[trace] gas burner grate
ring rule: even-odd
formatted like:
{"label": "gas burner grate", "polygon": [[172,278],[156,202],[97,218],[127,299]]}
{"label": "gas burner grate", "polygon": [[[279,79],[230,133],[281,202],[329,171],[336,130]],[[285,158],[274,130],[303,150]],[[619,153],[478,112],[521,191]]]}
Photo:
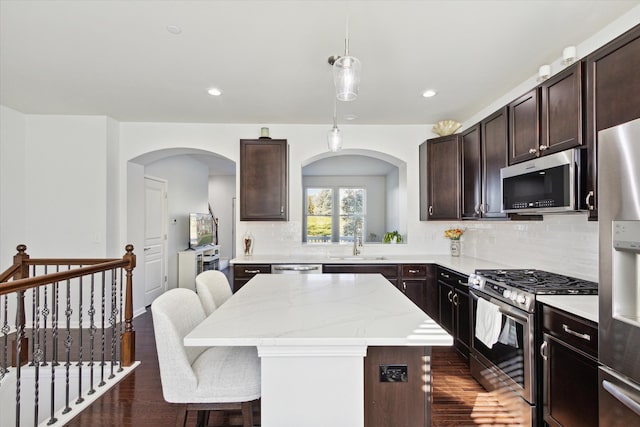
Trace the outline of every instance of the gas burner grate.
{"label": "gas burner grate", "polygon": [[530,269],[507,269],[503,270],[476,270],[476,274],[480,275],[487,280],[508,285],[515,288],[534,294],[597,294],[598,288],[597,283],[558,274],[540,270]]}

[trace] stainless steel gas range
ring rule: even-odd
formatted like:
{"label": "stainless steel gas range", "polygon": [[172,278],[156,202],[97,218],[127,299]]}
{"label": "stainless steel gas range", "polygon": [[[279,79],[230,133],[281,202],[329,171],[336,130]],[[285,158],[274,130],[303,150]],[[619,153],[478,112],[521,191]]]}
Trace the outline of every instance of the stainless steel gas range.
{"label": "stainless steel gas range", "polygon": [[503,270],[477,270],[468,279],[471,301],[471,334],[470,365],[472,374],[487,390],[497,392],[501,403],[508,408],[513,415],[518,418],[521,426],[537,426],[538,392],[536,387],[537,371],[534,350],[536,346],[536,323],[535,316],[537,295],[562,295],[597,294],[598,288],[596,283],[544,271],[529,269],[507,269]]}

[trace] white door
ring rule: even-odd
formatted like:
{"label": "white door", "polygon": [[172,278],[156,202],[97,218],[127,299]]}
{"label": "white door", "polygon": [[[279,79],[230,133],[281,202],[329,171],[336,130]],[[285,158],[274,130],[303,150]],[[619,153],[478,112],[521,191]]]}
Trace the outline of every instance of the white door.
{"label": "white door", "polygon": [[145,306],[150,305],[154,299],[166,291],[167,281],[166,265],[167,221],[167,181],[145,176],[145,238],[144,255],[145,277]]}

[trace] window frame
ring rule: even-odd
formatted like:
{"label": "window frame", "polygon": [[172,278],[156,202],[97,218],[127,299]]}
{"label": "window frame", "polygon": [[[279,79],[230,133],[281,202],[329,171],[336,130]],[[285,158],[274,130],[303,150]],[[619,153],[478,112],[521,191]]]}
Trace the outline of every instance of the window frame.
{"label": "window frame", "polygon": [[[363,186],[353,185],[347,186],[313,186],[305,187],[303,191],[304,196],[303,227],[303,243],[323,245],[326,244],[352,244],[353,241],[342,240],[340,235],[341,231],[341,219],[345,217],[354,217],[361,218],[362,222],[362,227],[361,234],[363,243],[365,243],[367,235],[366,231],[367,227],[367,188]],[[330,240],[325,242],[316,242],[310,243],[308,240],[308,218],[311,216],[324,216],[322,215],[309,215],[308,210],[308,190],[324,190],[331,190],[332,194],[331,223],[331,233]],[[358,215],[341,214],[341,190],[348,190],[350,189],[363,191],[362,214]]]}

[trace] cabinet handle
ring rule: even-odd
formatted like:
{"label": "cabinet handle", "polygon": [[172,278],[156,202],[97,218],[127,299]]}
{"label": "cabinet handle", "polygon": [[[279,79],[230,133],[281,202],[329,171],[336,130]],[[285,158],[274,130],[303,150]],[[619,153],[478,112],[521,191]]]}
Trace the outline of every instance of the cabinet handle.
{"label": "cabinet handle", "polygon": [[259,270],[248,270],[246,269],[245,268],[244,273],[251,274],[256,274],[262,272],[258,269]]}
{"label": "cabinet handle", "polygon": [[428,212],[431,217],[433,214],[433,206],[429,206]]}
{"label": "cabinet handle", "polygon": [[458,279],[458,284],[465,286],[469,285],[467,284],[469,283],[460,279]]}
{"label": "cabinet handle", "polygon": [[402,286],[402,290],[405,294],[406,292],[406,287],[407,289],[406,282],[403,282]]}
{"label": "cabinet handle", "polygon": [[590,191],[589,191],[586,197],[585,203],[586,203],[588,210],[594,210],[595,206],[589,202],[591,201],[589,200],[593,199],[594,195],[594,191],[592,190]]}
{"label": "cabinet handle", "polygon": [[282,216],[284,213],[284,206],[281,206],[280,213]]}
{"label": "cabinet handle", "polygon": [[474,210],[476,214],[480,214],[481,213],[480,208],[481,204],[479,202],[478,204],[474,206]]}
{"label": "cabinet handle", "polygon": [[488,205],[486,204],[481,204],[480,206],[480,210],[482,214],[485,214],[488,209]]}
{"label": "cabinet handle", "polygon": [[534,148],[530,148],[532,149],[529,149],[529,154],[536,154],[537,152],[538,151]]}
{"label": "cabinet handle", "polygon": [[420,270],[416,270],[410,269],[407,271],[412,274],[416,274],[420,272]]}
{"label": "cabinet handle", "polygon": [[548,149],[550,147],[547,145],[540,145],[539,147],[540,151],[544,151]]}
{"label": "cabinet handle", "polygon": [[572,330],[565,324],[563,324],[562,327],[564,331],[565,332],[569,334],[583,339],[587,341],[591,341],[591,338],[589,334],[585,333],[580,333]]}
{"label": "cabinet handle", "polygon": [[640,404],[618,387],[612,383],[606,380],[603,380],[602,383],[603,388],[615,398],[623,404],[629,409],[638,415],[640,415]]}
{"label": "cabinet handle", "polygon": [[547,351],[548,343],[549,342],[545,341],[541,344],[540,349],[540,354],[543,360],[546,361],[548,358]]}
{"label": "cabinet handle", "polygon": [[449,291],[447,295],[449,301],[452,302],[453,302],[452,296],[453,292],[454,291]]}
{"label": "cabinet handle", "polygon": [[458,306],[458,295],[456,292],[453,296],[452,301],[454,305],[454,306]]}
{"label": "cabinet handle", "polygon": [[449,279],[450,277],[449,275],[444,273],[440,273],[441,276],[446,278]]}

